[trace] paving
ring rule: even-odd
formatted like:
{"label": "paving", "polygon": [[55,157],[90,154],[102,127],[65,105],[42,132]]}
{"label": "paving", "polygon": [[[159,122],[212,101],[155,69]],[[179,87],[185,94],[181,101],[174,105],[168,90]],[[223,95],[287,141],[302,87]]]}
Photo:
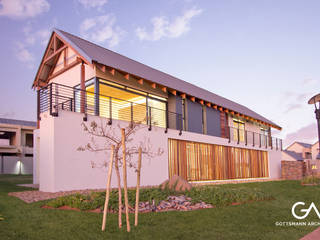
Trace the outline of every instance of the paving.
{"label": "paving", "polygon": [[319,240],[320,238],[320,227],[317,228],[317,229],[312,232],[308,234],[299,240]]}

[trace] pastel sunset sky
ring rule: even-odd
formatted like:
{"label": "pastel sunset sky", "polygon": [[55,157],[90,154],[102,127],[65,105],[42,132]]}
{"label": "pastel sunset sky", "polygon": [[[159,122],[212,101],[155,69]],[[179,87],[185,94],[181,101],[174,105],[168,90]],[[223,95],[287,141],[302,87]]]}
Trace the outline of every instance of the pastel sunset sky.
{"label": "pastel sunset sky", "polygon": [[316,141],[317,135],[314,107],[307,104],[309,98],[320,92],[320,1],[280,0],[169,0],[165,1],[153,0],[54,0],[0,0],[0,36],[1,68],[0,117],[30,120],[36,120],[36,94],[31,87],[51,32],[54,27],[79,36],[131,58],[225,97],[248,107],[283,127],[282,132],[273,132],[285,140],[285,146],[295,140],[312,143]]}

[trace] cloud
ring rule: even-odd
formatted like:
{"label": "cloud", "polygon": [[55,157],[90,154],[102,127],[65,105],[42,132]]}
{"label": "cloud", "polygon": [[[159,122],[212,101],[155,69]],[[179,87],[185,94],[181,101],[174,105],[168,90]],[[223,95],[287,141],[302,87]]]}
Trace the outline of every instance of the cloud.
{"label": "cloud", "polygon": [[112,47],[117,46],[125,34],[125,33],[119,26],[115,26],[116,19],[114,15],[110,14],[106,14],[108,15],[104,15],[91,18],[88,18],[83,21],[80,26],[80,34],[85,38],[94,42],[99,43],[103,43],[107,42],[109,47]]}
{"label": "cloud", "polygon": [[45,0],[0,0],[0,16],[5,16],[14,19],[22,19],[30,17],[34,17],[42,13],[49,11],[50,7],[50,4]]}
{"label": "cloud", "polygon": [[35,58],[31,50],[31,48],[37,44],[44,46],[46,45],[49,39],[50,35],[51,32],[47,29],[42,29],[34,31],[33,31],[31,26],[32,25],[28,24],[22,29],[24,36],[24,41],[19,41],[15,43],[15,55],[19,61],[27,65],[27,67],[31,68],[34,66]]}
{"label": "cloud", "polygon": [[84,7],[88,9],[91,8],[97,8],[99,9],[105,5],[108,1],[109,0],[78,0],[78,2],[84,6]]}
{"label": "cloud", "polygon": [[166,37],[169,38],[176,38],[186,33],[190,30],[190,22],[192,18],[196,16],[201,14],[203,10],[195,8],[191,8],[183,13],[183,15],[177,17],[171,22],[164,16],[151,18],[151,22],[153,26],[153,31],[149,32],[143,27],[139,27],[135,29],[136,34],[140,40],[156,41]]}
{"label": "cloud", "polygon": [[49,38],[51,34],[51,31],[47,29],[47,28],[34,31],[33,31],[31,26],[29,23],[27,26],[23,28],[23,30],[25,37],[25,42],[29,45],[34,45],[36,42],[42,44],[40,45],[45,46],[48,42]]}
{"label": "cloud", "polygon": [[301,104],[294,103],[292,104],[288,104],[284,112],[286,114],[292,111],[303,107],[303,105]]}
{"label": "cloud", "polygon": [[303,80],[302,83],[304,85],[315,85],[319,82],[316,80],[311,78],[307,78]]}
{"label": "cloud", "polygon": [[310,143],[316,142],[314,141],[317,140],[317,124],[315,123],[313,123],[301,128],[294,132],[287,134],[284,141],[284,145],[288,145],[295,141],[298,141]]}
{"label": "cloud", "polygon": [[34,63],[35,59],[34,55],[32,54],[25,44],[21,43],[22,42],[17,42],[16,45],[15,51],[15,55],[20,62],[24,63],[30,68],[32,68]]}

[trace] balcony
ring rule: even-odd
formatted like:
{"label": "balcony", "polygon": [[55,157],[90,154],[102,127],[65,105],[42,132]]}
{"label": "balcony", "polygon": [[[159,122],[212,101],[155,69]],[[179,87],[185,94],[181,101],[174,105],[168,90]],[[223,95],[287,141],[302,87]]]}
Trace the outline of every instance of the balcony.
{"label": "balcony", "polygon": [[47,86],[38,90],[38,118],[40,118],[40,114],[48,111],[53,116],[58,116],[60,110],[70,111],[83,113],[85,117],[89,114],[107,118],[111,125],[113,119],[144,124],[148,125],[149,130],[151,130],[153,126],[161,127],[166,129],[170,128],[182,131],[182,114],[177,113],[149,106],[147,101],[144,103],[133,102],[102,94],[98,94],[91,91],[85,91],[78,88],[66,86],[61,84],[52,83]]}
{"label": "balcony", "polygon": [[[82,90],[78,88],[55,83],[50,84],[38,90],[38,119],[40,119],[40,114],[44,112],[48,112],[53,116],[59,116],[59,110],[83,113],[85,121],[88,114],[104,117],[108,119],[110,125],[114,119],[137,123],[146,124],[149,130],[154,126],[164,128],[166,133],[168,129],[179,130],[181,136],[184,122],[183,115],[175,112],[167,111],[168,107],[166,102],[166,110],[153,107],[148,105],[148,99],[147,97],[145,103],[141,103],[129,101],[118,98],[96,93],[94,91]],[[248,146],[270,149],[282,150],[282,140],[269,136],[258,133],[226,126],[225,135],[229,142],[241,144]]]}
{"label": "balcony", "polygon": [[281,150],[282,152],[282,139],[279,139],[275,137],[272,137],[271,134],[267,135],[262,133],[259,133],[242,129],[232,127],[228,126],[227,129],[227,136],[229,140],[229,144],[231,142],[235,142],[238,144],[244,144],[245,146],[249,146],[262,148],[269,149]]}

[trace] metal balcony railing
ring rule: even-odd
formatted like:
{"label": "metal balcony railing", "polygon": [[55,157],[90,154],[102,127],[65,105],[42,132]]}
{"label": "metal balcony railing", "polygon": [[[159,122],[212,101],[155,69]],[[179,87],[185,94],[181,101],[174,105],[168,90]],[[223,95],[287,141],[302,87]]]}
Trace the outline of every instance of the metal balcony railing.
{"label": "metal balcony railing", "polygon": [[55,83],[51,83],[44,87],[38,90],[38,118],[40,118],[40,114],[48,111],[53,116],[58,116],[60,110],[62,110],[83,113],[87,116],[87,114],[100,116],[108,118],[109,124],[112,124],[112,120],[114,119],[145,124],[148,125],[149,131],[154,126],[162,127],[166,129],[170,128],[182,131],[183,121],[182,114],[177,113],[149,106],[147,99],[145,103],[140,103],[132,102],[121,99],[92,92],[82,90],[78,88]]}
{"label": "metal balcony railing", "polygon": [[[104,117],[108,119],[108,123],[111,124],[113,119],[139,123],[148,125],[149,131],[154,126],[165,128],[166,133],[168,128],[179,130],[181,136],[184,120],[182,114],[177,113],[149,106],[148,105],[148,100],[144,103],[140,103],[132,102],[117,98],[96,93],[89,91],[85,91],[78,88],[55,83],[51,83],[44,87],[38,90],[38,118],[40,121],[40,114],[44,112],[48,112],[53,116],[58,116],[60,110],[62,110],[83,113],[85,121],[88,114]],[[282,140],[277,138],[250,131],[235,128],[227,126],[225,132],[226,132],[225,137],[229,139],[229,143],[232,142],[243,143],[247,146],[276,149],[277,150],[282,150]]]}
{"label": "metal balcony railing", "polygon": [[237,142],[238,144],[243,143],[247,146],[250,146],[264,148],[268,149],[282,150],[282,139],[277,138],[270,135],[266,135],[264,134],[246,130],[227,126],[226,133],[227,131],[227,137],[229,140],[229,142]]}

